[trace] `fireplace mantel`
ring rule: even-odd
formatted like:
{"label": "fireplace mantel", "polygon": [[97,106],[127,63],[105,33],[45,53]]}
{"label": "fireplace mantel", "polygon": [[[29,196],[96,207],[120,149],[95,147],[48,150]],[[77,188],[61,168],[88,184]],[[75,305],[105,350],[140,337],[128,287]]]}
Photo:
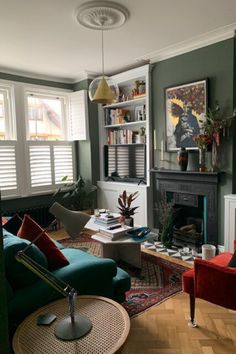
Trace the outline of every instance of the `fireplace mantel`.
{"label": "fireplace mantel", "polygon": [[152,169],[151,172],[156,174],[158,179],[172,180],[181,181],[193,182],[208,183],[218,184],[221,173],[217,172],[209,172],[189,171],[171,170],[167,169]]}
{"label": "fireplace mantel", "polygon": [[176,193],[179,195],[191,196],[194,200],[194,197],[203,197],[204,199],[205,232],[204,242],[214,244],[218,244],[218,184],[221,173],[217,172],[180,171],[176,170],[158,169],[154,169],[150,172],[154,173],[156,181],[156,187],[160,200],[166,200],[167,192]]}

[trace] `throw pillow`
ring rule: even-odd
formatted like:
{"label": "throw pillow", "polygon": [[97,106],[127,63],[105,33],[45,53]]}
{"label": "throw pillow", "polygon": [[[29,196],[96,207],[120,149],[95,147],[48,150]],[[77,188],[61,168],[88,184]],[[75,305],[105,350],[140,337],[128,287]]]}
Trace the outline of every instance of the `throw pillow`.
{"label": "throw pillow", "polygon": [[[4,234],[3,242],[4,256],[6,276],[13,290],[21,288],[32,285],[39,280],[39,277],[30,270],[24,265],[16,260],[15,255],[16,257],[17,252],[22,250],[29,245],[29,241],[18,237],[11,234],[4,230],[3,231],[3,236]],[[37,246],[33,245],[26,251],[27,255],[36,262],[43,267],[47,269],[48,268],[48,264],[46,256],[41,252]]]}
{"label": "throw pillow", "polygon": [[236,267],[236,249],[230,261],[227,266],[230,267]]}
{"label": "throw pillow", "polygon": [[[35,243],[38,247],[45,255],[47,257],[49,269],[53,270],[70,264],[66,258],[46,232],[43,232],[42,236],[38,239]],[[28,215],[25,215],[21,226],[17,234],[20,237],[32,241],[44,230]]]}
{"label": "throw pillow", "polygon": [[8,219],[7,218],[3,216],[2,219],[2,225],[5,225],[3,224],[7,223]]}
{"label": "throw pillow", "polygon": [[4,229],[11,233],[15,235],[17,235],[17,233],[22,223],[22,220],[18,214],[15,214],[13,217],[9,218],[9,219],[3,226]]}

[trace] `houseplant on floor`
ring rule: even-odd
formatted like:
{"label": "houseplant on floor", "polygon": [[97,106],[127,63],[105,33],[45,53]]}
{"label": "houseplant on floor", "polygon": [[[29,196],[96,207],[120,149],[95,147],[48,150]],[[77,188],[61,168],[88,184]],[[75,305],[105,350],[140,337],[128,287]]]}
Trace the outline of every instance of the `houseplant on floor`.
{"label": "houseplant on floor", "polygon": [[133,226],[133,220],[132,216],[135,214],[135,210],[140,206],[131,207],[132,202],[139,196],[138,191],[135,192],[128,195],[125,189],[122,194],[119,195],[118,200],[119,205],[118,208],[120,211],[120,221],[121,223],[129,226]]}
{"label": "houseplant on floor", "polygon": [[75,182],[67,182],[68,178],[66,175],[61,181],[65,184],[55,192],[53,196],[53,202],[57,201],[65,207],[72,210],[86,210],[90,212],[93,211],[96,204],[96,193],[97,187],[90,182],[84,180],[80,175]]}

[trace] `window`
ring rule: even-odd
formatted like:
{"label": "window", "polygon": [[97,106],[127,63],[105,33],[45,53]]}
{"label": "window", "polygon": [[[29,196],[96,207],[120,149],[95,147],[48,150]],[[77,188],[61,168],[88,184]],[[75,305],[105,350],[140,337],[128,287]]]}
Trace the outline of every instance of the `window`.
{"label": "window", "polygon": [[55,189],[58,185],[62,183],[62,177],[67,176],[67,181],[73,181],[74,177],[74,172],[73,157],[74,153],[73,148],[73,143],[67,139],[70,135],[67,127],[71,125],[69,119],[69,103],[68,96],[56,93],[44,92],[31,90],[26,92],[26,131],[28,151],[30,182],[30,187],[31,193]]}
{"label": "window", "polygon": [[67,176],[67,181],[71,181],[75,180],[75,152],[73,140],[78,140],[87,139],[87,91],[83,91],[72,93],[59,90],[47,89],[30,86],[26,87],[20,83],[11,83],[7,84],[0,82],[0,186],[3,197],[11,197],[11,198],[41,193],[48,193],[54,191],[62,182],[62,177]]}
{"label": "window", "polygon": [[65,98],[61,97],[45,95],[40,95],[36,93],[26,93],[27,105],[27,120],[28,140],[65,140],[65,122],[66,118],[65,116],[64,107],[66,103]]}
{"label": "window", "polygon": [[146,150],[144,145],[134,144],[132,145],[105,145],[104,148],[105,170],[105,177],[115,180],[120,181],[124,180],[127,181],[146,181]]}
{"label": "window", "polygon": [[15,140],[15,125],[13,111],[14,111],[13,102],[14,102],[13,87],[11,86],[4,85],[0,85],[0,140]]}

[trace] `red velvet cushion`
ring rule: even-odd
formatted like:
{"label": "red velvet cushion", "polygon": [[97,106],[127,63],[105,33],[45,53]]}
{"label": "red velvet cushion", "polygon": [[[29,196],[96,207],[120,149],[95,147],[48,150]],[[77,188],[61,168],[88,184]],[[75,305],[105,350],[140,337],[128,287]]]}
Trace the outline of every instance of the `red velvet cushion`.
{"label": "red velvet cushion", "polygon": [[[48,261],[49,269],[56,269],[68,265],[69,263],[68,261],[59,249],[46,233],[45,231],[42,235],[35,243],[38,247],[45,255]],[[25,215],[21,226],[17,234],[20,237],[28,240],[33,241],[43,230],[36,222],[27,215]]]}
{"label": "red velvet cushion", "polygon": [[3,226],[6,222],[7,224],[7,220],[8,221],[6,217],[2,217],[2,224]]}

